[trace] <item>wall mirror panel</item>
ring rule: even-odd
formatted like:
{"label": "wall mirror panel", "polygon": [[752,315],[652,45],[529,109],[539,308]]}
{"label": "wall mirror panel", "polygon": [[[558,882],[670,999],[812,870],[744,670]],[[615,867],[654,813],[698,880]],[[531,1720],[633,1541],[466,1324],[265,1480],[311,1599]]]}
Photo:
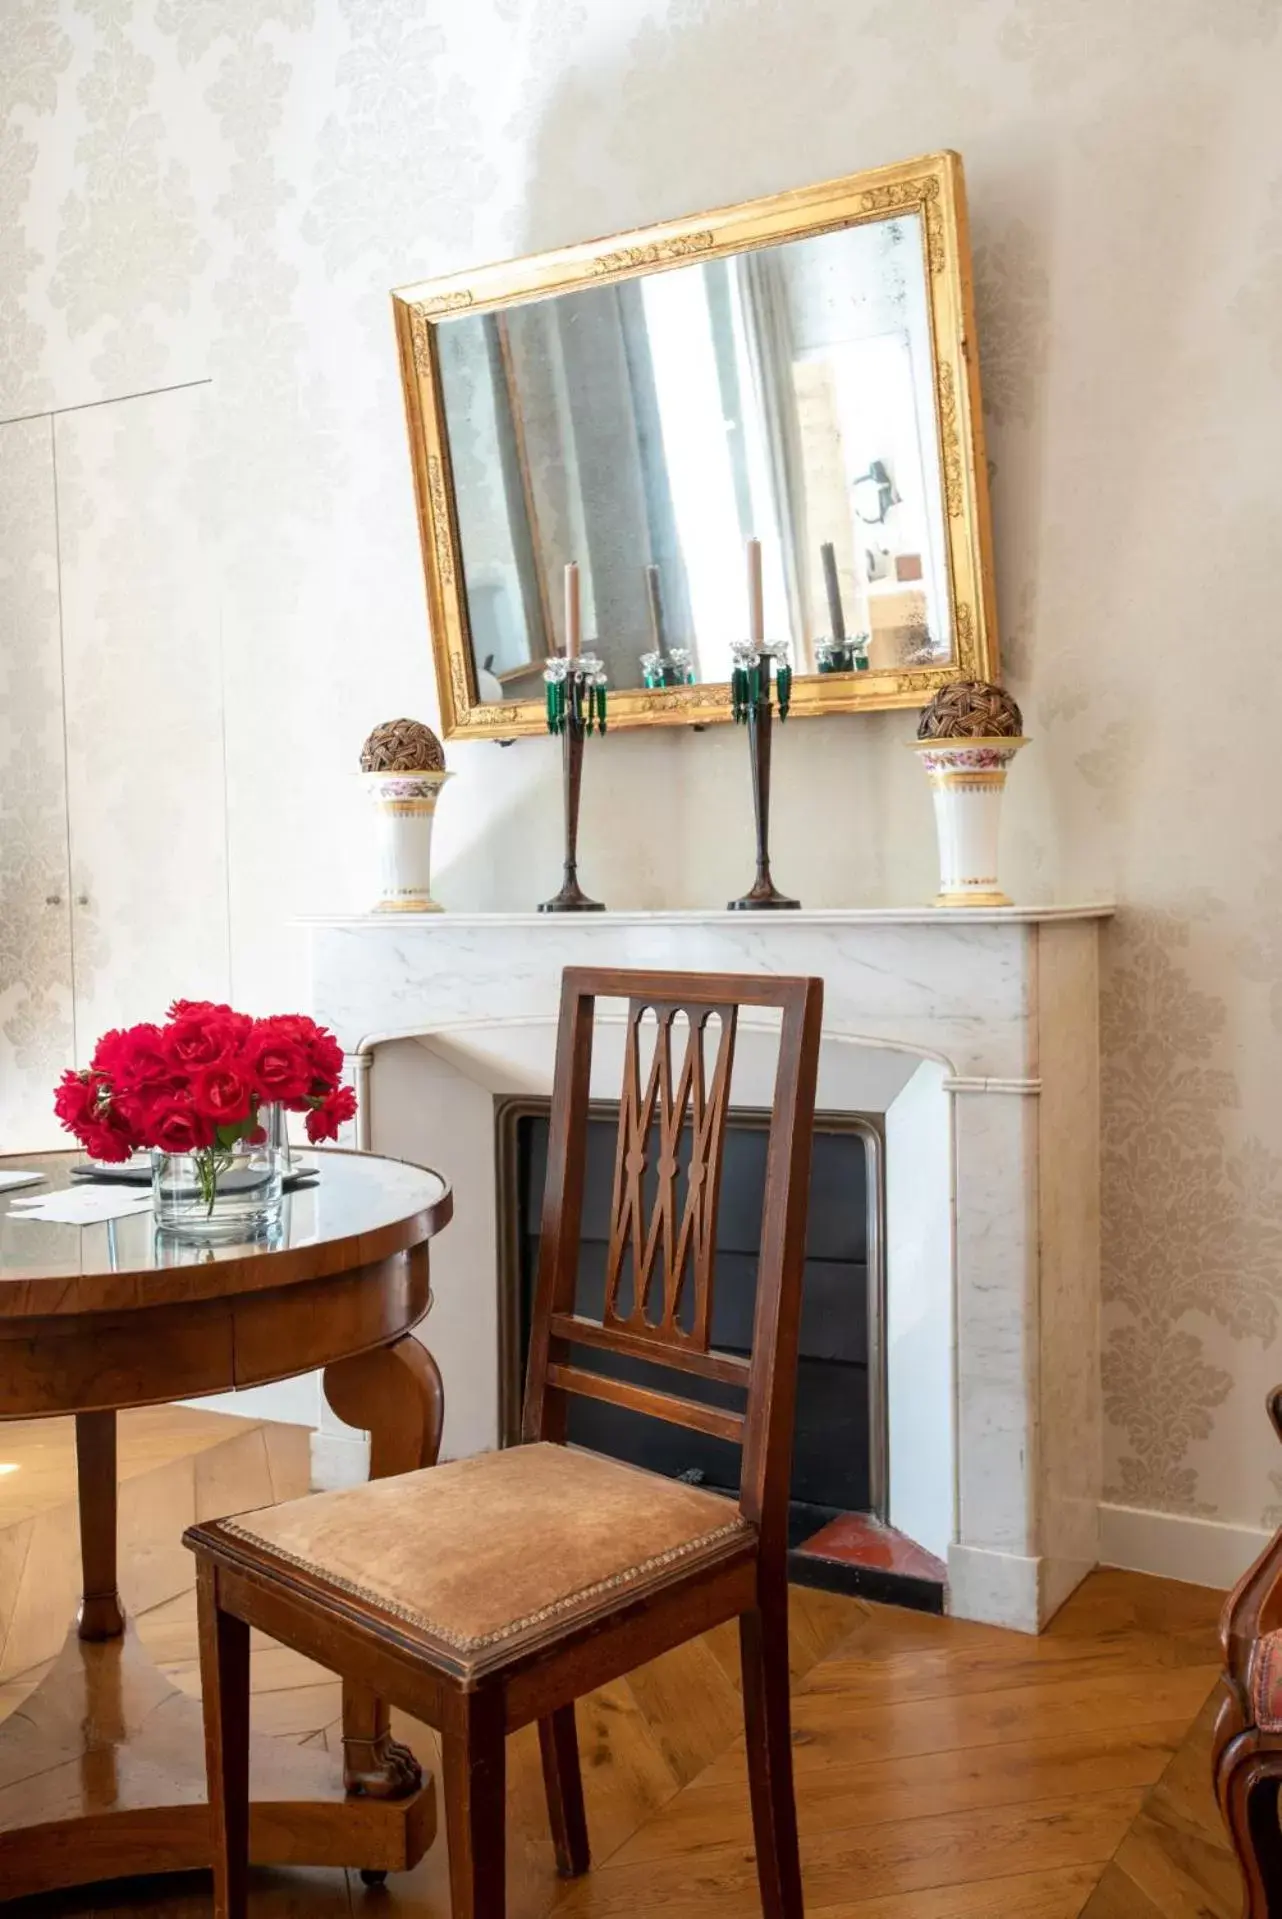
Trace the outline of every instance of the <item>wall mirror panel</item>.
{"label": "wall mirror panel", "polygon": [[762,541],[766,637],[790,642],[797,713],[921,704],[946,679],[996,674],[987,505],[961,164],[947,153],[823,186],[406,289],[394,294],[445,735],[502,738],[544,727],[543,663],[565,647],[561,573],[570,559],[581,566],[584,644],[605,662],[614,725],[697,723],[729,717],[730,646],[748,633],[745,540]]}

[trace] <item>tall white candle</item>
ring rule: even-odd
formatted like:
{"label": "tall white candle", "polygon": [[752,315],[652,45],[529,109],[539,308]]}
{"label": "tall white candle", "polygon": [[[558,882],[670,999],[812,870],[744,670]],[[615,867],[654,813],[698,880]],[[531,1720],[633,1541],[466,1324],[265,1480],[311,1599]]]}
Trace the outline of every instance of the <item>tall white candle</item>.
{"label": "tall white candle", "polygon": [[564,578],[565,600],[566,653],[568,658],[577,658],[581,650],[580,587],[578,563],[571,562],[566,564]]}
{"label": "tall white candle", "polygon": [[759,654],[764,644],[764,626],[761,542],[755,537],[747,541],[748,573],[749,633],[754,648]]}

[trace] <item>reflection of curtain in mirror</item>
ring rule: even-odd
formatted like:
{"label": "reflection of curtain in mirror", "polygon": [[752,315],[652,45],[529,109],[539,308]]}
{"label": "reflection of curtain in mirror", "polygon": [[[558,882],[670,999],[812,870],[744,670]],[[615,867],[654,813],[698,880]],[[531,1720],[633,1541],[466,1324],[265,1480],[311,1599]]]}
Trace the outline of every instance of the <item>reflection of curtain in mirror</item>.
{"label": "reflection of curtain in mirror", "polygon": [[615,684],[636,684],[635,662],[645,635],[646,606],[643,568],[650,560],[645,485],[617,287],[559,298],[554,307],[565,373],[565,425],[574,448],[584,552],[562,556],[578,559],[590,582],[592,624],[585,623],[585,642],[593,642]]}
{"label": "reflection of curtain in mirror", "polygon": [[[548,597],[538,564],[532,517],[533,505],[526,482],[520,418],[516,405],[502,316],[486,315],[484,321],[491,379],[496,396],[495,409],[499,424],[498,450],[513,550],[528,635],[528,657],[536,668],[548,651]],[[525,687],[515,688],[505,674],[506,691],[529,692]],[[485,648],[479,650],[480,663],[485,662]]]}
{"label": "reflection of curtain in mirror", "polygon": [[493,316],[469,316],[441,327],[438,347],[459,529],[467,591],[467,613],[476,666],[501,678],[508,690],[520,693],[532,660],[542,658],[546,628],[498,320]]}
{"label": "reflection of curtain in mirror", "polygon": [[731,264],[741,304],[747,365],[755,402],[754,411],[764,439],[766,465],[796,667],[802,673],[814,670],[809,637],[815,630],[810,614],[806,569],[802,561],[810,543],[806,512],[806,497],[793,378],[794,344],[780,258],[774,249],[765,249],[738,256]]}
{"label": "reflection of curtain in mirror", "polygon": [[[640,684],[639,655],[652,644],[645,567],[658,563],[670,634],[681,634],[688,618],[684,578],[658,424],[653,375],[638,286],[628,282],[514,309],[507,320],[540,569],[557,580],[566,561],[576,559],[582,568],[584,635],[603,659],[614,685]],[[556,596],[552,608],[558,645],[564,644]]]}
{"label": "reflection of curtain in mirror", "polygon": [[[541,302],[510,310],[502,316],[508,369],[531,517],[537,567],[548,601],[548,653],[564,649],[563,595],[554,588],[567,559],[586,557],[586,543],[581,514],[581,488],[566,395],[566,372],[553,302]],[[590,577],[582,580],[585,632],[596,633],[596,623]]]}

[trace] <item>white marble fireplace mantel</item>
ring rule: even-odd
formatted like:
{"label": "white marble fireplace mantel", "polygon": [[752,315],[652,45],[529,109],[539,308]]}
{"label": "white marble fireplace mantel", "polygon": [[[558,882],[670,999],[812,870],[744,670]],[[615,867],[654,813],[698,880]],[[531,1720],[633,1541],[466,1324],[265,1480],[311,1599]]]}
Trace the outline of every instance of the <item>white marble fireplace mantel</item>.
{"label": "white marble fireplace mantel", "polygon": [[[1096,1560],[1100,1490],[1098,1140],[1098,938],[1108,905],[1058,907],[846,909],[771,913],[609,912],[594,914],[380,915],[309,920],[313,1008],[351,1054],[362,1103],[361,1142],[439,1164],[456,1186],[456,1223],[434,1251],[433,1347],[456,1397],[447,1419],[446,1450],[468,1452],[496,1437],[497,1251],[493,1097],[550,1090],[559,979],[564,965],[816,974],[826,982],[819,1102],[822,1110],[883,1111],[887,1146],[887,1304],[891,1519],[947,1556],[952,1612],[1037,1631]],[[748,1082],[764,1061],[761,1032],[741,1047]],[[606,1059],[597,1093],[617,1097],[617,1065]]]}

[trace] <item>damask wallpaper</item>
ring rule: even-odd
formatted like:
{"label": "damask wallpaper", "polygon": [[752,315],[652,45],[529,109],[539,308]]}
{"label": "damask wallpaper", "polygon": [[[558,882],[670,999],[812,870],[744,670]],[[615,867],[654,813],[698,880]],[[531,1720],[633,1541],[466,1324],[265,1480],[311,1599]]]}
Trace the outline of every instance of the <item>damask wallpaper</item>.
{"label": "damask wallpaper", "polygon": [[[386,292],[394,284],[951,145],[965,154],[972,207],[1005,659],[1035,743],[1014,771],[1009,824],[1013,875],[1026,898],[1117,896],[1106,985],[1106,1371],[1110,1497],[1121,1504],[1259,1525],[1280,1499],[1260,1398],[1282,1371],[1278,1304],[1282,1249],[1282,819],[1272,681],[1282,557],[1275,524],[1282,369],[1282,161],[1276,143],[1282,24],[1276,0],[442,0],[7,0],[0,12],[0,88],[8,108],[0,182],[0,421],[209,379],[199,431],[153,399],[159,467],[187,526],[174,551],[217,558],[217,632],[173,618],[174,680],[155,675],[156,607],[141,626],[100,534],[121,522],[126,407],[66,441],[87,479],[78,508],[103,560],[80,599],[98,670],[120,686],[144,644],[154,725],[121,733],[120,752],[148,754],[142,809],[207,820],[211,779],[226,811],[212,839],[197,834],[185,890],[199,928],[221,927],[237,996],[262,1005],[300,990],[295,912],[362,901],[361,818],[350,775],[364,731],[390,713],[434,710],[422,593]],[[929,805],[902,715],[790,729],[777,754],[779,881],[813,905],[927,897],[933,860]],[[700,904],[739,889],[750,844],[742,755],[729,732],[614,739],[590,768],[582,858],[613,905]],[[0,792],[5,892],[56,869],[61,748],[38,689],[55,675],[43,423],[0,426],[0,590],[11,697],[0,717]],[[524,905],[556,880],[556,758],[533,742],[460,748],[439,823],[441,896],[457,906]],[[14,1055],[49,1060],[66,1045],[63,934],[7,918],[0,939],[0,1026]],[[220,773],[189,683],[217,660]],[[124,824],[91,840],[94,887],[123,860]],[[160,997],[186,984],[173,949],[142,975]],[[99,739],[94,779],[111,780],[111,738]]]}

